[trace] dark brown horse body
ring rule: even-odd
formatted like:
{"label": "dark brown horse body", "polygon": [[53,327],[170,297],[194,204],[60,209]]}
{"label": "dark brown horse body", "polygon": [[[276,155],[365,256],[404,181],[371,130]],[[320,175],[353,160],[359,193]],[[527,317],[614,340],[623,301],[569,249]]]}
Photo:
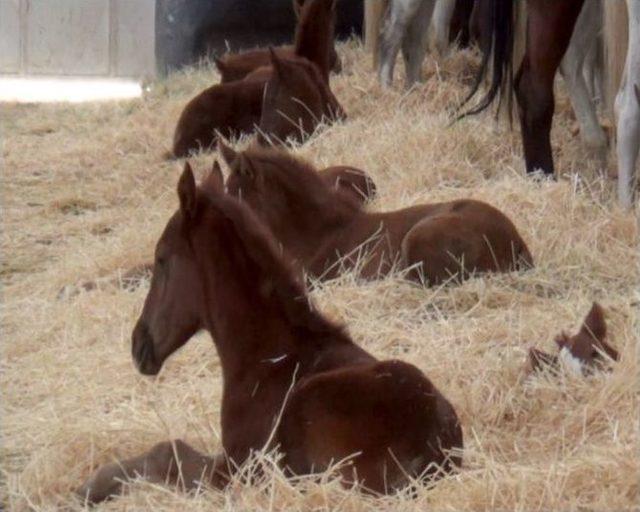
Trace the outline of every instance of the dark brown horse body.
{"label": "dark brown horse body", "polygon": [[[490,91],[470,113],[479,112],[485,108],[499,95],[510,97],[513,85],[519,108],[519,114],[527,173],[540,171],[553,176],[554,168],[550,136],[554,107],[553,83],[556,73],[569,44],[577,20],[585,0],[527,0],[527,21],[525,54],[514,81],[511,80],[514,36],[513,0],[480,0],[480,4],[487,8],[487,12],[483,17],[489,24],[484,45],[494,41],[493,50],[494,55]],[[488,68],[488,56],[478,76],[477,85]]]}
{"label": "dark brown horse body", "polygon": [[[268,133],[268,127],[262,126],[261,118],[265,93],[265,88],[271,80],[273,74],[271,67],[256,69],[242,80],[215,85],[207,89],[191,100],[184,109],[177,124],[174,136],[173,155],[177,157],[187,156],[191,151],[210,148],[217,138],[216,131],[227,137],[252,133],[259,124],[262,133]],[[335,24],[335,0],[309,0],[302,8],[297,29],[294,49],[295,57],[291,62],[299,62],[299,67],[307,70],[305,76],[312,76],[315,81],[321,80],[322,84],[312,83],[312,90],[329,90],[328,79]],[[292,95],[296,102],[309,96],[309,85],[301,91],[293,90]],[[305,123],[317,109],[314,104],[304,115]],[[327,110],[333,106],[332,102],[329,106],[323,104],[323,110]],[[267,103],[267,107],[273,112],[272,103]],[[330,100],[337,104],[335,97],[331,94]]]}
{"label": "dark brown horse body", "polygon": [[326,186],[311,166],[282,152],[264,149],[251,149],[239,154],[224,145],[221,150],[232,171],[227,183],[228,193],[241,197],[271,229],[287,250],[312,276],[333,277],[342,269],[362,264],[359,275],[369,278],[387,274],[396,263],[403,269],[411,268],[408,278],[439,284],[455,274],[464,279],[471,271],[505,271],[534,264],[528,248],[509,219],[498,210],[483,202],[472,200],[462,200],[411,207],[393,212],[367,213],[355,202]]}
{"label": "dark brown horse body", "polygon": [[414,366],[396,360],[379,361],[353,343],[344,330],[330,322],[313,308],[295,274],[283,259],[273,237],[245,205],[224,194],[221,173],[213,171],[197,189],[188,163],[178,185],[180,208],[171,218],[157,245],[151,285],[144,308],[133,333],[132,354],[138,369],[146,375],[158,374],[165,360],[201,328],[211,332],[220,358],[224,382],[221,415],[223,453],[215,457],[204,456],[182,441],[161,443],[139,457],[103,466],[78,491],[91,502],[101,501],[121,491],[121,481],[141,475],[156,483],[182,484],[188,489],[196,488],[200,481],[222,489],[235,469],[246,461],[252,452],[279,446],[284,456],[281,464],[289,474],[304,475],[322,471],[350,456],[353,462],[338,469],[346,484],[355,482],[374,492],[392,492],[408,485],[414,479],[440,475],[436,466],[447,472],[460,464],[460,454],[447,452],[463,448],[462,434],[455,411],[433,384]]}

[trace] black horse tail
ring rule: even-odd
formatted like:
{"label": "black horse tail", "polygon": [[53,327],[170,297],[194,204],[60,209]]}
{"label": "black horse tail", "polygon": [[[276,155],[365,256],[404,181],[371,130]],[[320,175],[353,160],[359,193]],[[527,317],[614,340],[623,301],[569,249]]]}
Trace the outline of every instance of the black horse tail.
{"label": "black horse tail", "polygon": [[[491,80],[489,89],[481,100],[474,107],[459,115],[456,120],[482,112],[491,105],[495,98],[499,96],[498,111],[501,107],[502,103],[506,98],[510,120],[513,94],[513,70],[512,59],[513,55],[515,23],[514,16],[514,2],[525,0],[486,0],[491,2],[489,11],[490,15],[485,18],[482,29],[486,31],[486,37],[482,37],[481,48],[483,55],[480,69],[477,74],[470,92],[457,109],[458,113],[476,94],[483,80],[490,72]],[[493,52],[493,61],[489,62]]]}

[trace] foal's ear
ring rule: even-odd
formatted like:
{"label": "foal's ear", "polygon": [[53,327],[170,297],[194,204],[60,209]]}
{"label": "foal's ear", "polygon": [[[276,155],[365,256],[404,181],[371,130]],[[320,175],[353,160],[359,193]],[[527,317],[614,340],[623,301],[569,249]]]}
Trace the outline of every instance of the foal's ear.
{"label": "foal's ear", "polygon": [[304,1],[306,0],[293,0],[292,2],[293,10],[297,21],[298,19],[299,21]]}
{"label": "foal's ear", "polygon": [[239,163],[237,171],[240,175],[251,180],[254,180],[258,174],[258,171],[251,158],[244,154],[240,156]]}
{"label": "foal's ear", "polygon": [[191,167],[188,161],[185,163],[183,172],[179,180],[177,189],[180,202],[180,208],[184,216],[190,219],[194,217],[196,212],[196,187],[194,175]]}
{"label": "foal's ear", "polygon": [[239,156],[239,153],[229,146],[221,139],[219,138],[217,146],[218,151],[226,163],[231,167],[235,163]]}
{"label": "foal's ear", "polygon": [[226,71],[226,66],[224,61],[220,57],[214,56],[213,59],[214,62],[216,67],[221,74],[224,74],[225,69]]}
{"label": "foal's ear", "polygon": [[581,328],[581,332],[590,336],[598,341],[603,341],[606,336],[606,331],[607,331],[603,308],[595,301],[587,315]]}
{"label": "foal's ear", "polygon": [[281,79],[286,79],[288,74],[289,68],[285,59],[280,58],[275,51],[273,47],[270,46],[269,48],[271,64],[277,77]]}
{"label": "foal's ear", "polygon": [[201,184],[201,187],[208,192],[216,194],[222,193],[224,190],[224,178],[219,164],[217,160],[215,160],[211,169],[204,178]]}

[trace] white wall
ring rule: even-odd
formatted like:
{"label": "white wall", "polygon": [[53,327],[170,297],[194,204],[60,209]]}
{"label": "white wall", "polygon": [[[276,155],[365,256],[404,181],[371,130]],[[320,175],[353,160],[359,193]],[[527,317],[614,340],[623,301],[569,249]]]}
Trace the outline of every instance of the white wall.
{"label": "white wall", "polygon": [[0,74],[138,77],[155,76],[155,0],[0,0]]}

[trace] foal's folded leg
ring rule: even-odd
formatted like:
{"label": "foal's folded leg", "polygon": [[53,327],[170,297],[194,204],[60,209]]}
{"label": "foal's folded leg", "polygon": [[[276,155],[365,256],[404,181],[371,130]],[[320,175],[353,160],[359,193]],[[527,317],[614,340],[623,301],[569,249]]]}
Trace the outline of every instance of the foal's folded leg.
{"label": "foal's folded leg", "polygon": [[226,458],[222,455],[211,457],[202,454],[181,440],[160,442],[146,453],[136,457],[122,461],[106,464],[101,467],[76,491],[80,498],[90,503],[98,503],[115,496],[121,494],[124,482],[138,478],[143,478],[150,482],[178,486],[187,491],[198,488],[201,484],[209,485],[218,488],[223,488],[229,481],[229,471]]}

